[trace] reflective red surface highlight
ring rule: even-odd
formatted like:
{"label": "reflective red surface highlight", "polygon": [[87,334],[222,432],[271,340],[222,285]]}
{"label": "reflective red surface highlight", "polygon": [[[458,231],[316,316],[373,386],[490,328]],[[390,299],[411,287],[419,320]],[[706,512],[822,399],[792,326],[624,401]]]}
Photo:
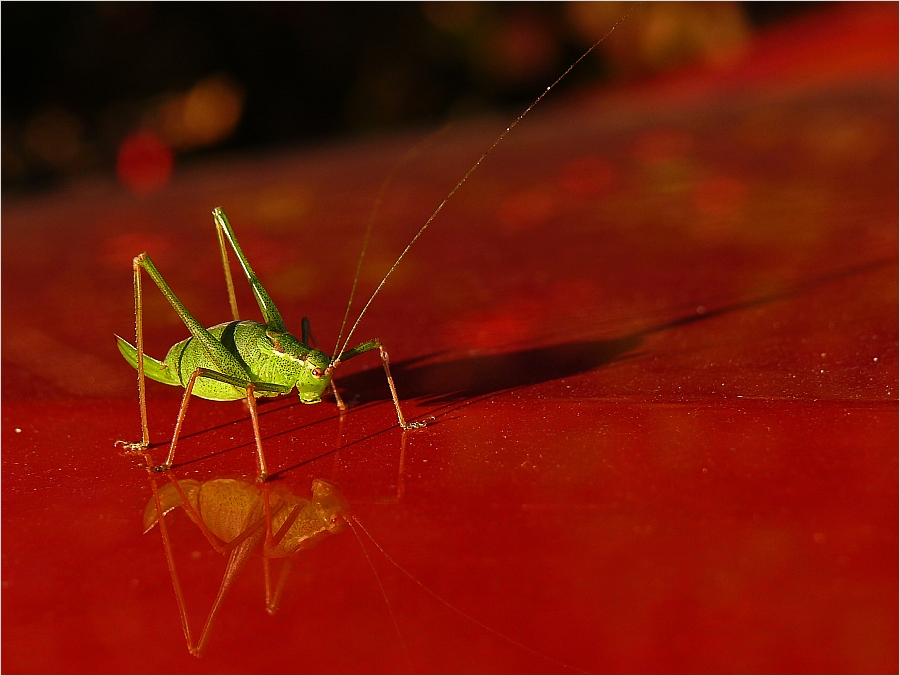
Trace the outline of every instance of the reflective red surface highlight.
{"label": "reflective red surface highlight", "polygon": [[[669,81],[608,97],[590,94],[525,122],[448,205],[377,299],[353,343],[377,336],[387,344],[407,416],[436,419],[423,431],[400,434],[377,358],[344,364],[336,379],[353,408],[341,418],[331,403],[304,407],[292,396],[261,405],[261,426],[274,482],[302,496],[317,476],[339,485],[354,513],[390,555],[436,593],[503,634],[577,670],[604,672],[897,672],[897,346],[897,76],[896,51],[897,19],[894,5],[844,6],[764,40],[767,60],[779,48],[786,77],[767,71],[757,48],[733,71],[692,74],[705,94],[670,105]],[[382,178],[417,139],[403,138],[347,148],[211,165],[178,177],[166,190],[138,199],[111,185],[3,203],[3,669],[8,672],[551,672],[565,669],[498,638],[439,604],[369,548],[404,639],[401,644],[359,543],[350,531],[334,535],[296,559],[280,610],[271,618],[264,610],[261,560],[252,560],[225,601],[203,660],[188,656],[158,531],[140,534],[150,482],[137,462],[117,456],[112,442],[139,437],[134,372],[119,358],[112,335],[132,333],[131,257],[146,249],[185,304],[207,326],[225,319],[228,309],[210,210],[223,204],[255,269],[294,331],[307,314],[322,348],[332,349],[369,212]],[[499,130],[487,123],[456,128],[398,176],[382,207],[362,279],[362,300],[431,211]],[[174,472],[185,479],[254,474],[252,433],[243,405],[193,401]],[[182,512],[168,520],[193,628],[199,632],[226,565]],[[146,282],[147,351],[158,357],[186,334],[183,325]],[[616,178],[603,193],[567,194],[560,178],[585,155],[604,158]],[[163,456],[181,392],[150,382],[149,411],[154,455]],[[553,206],[513,229],[500,216],[516,195],[549,194]],[[683,140],[675,152],[635,153],[661,131]],[[240,286],[242,313],[256,318],[251,294]],[[830,53],[811,77],[814,49]],[[837,68],[839,48],[859,71]]]}

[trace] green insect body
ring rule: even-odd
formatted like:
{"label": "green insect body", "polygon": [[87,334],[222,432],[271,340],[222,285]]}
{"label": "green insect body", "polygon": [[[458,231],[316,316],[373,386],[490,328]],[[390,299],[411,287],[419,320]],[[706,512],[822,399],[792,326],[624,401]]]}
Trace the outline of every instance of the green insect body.
{"label": "green insect body", "polygon": [[[310,346],[311,331],[308,319],[303,317],[301,339],[288,332],[277,308],[251,268],[222,209],[218,207],[213,211],[234,320],[205,328],[190,314],[165,281],[147,254],[141,254],[133,260],[136,327],[136,346],[117,336],[118,347],[123,357],[137,370],[143,436],[140,442],[130,443],[121,442],[129,453],[143,453],[150,446],[146,411],[145,378],[184,388],[185,392],[166,462],[154,468],[161,472],[172,466],[177,442],[191,395],[215,401],[247,400],[253,422],[260,481],[268,475],[260,434],[255,398],[278,396],[296,390],[302,403],[310,404],[320,403],[324,391],[331,385],[338,407],[345,408],[332,382],[334,369],[342,362],[369,351],[379,350],[400,425],[405,430],[424,426],[423,422],[407,423],[403,416],[389,367],[388,355],[379,340],[373,339],[333,357]],[[185,324],[191,336],[175,344],[162,361],[146,355],[143,347],[141,269],[149,275]],[[226,239],[234,251],[262,312],[264,323],[239,320],[226,246]]]}
{"label": "green insect body", "polygon": [[[323,392],[331,383],[331,357],[320,351],[307,346],[288,333],[276,334],[264,324],[251,321],[233,321],[208,328],[209,333],[236,357],[244,371],[241,375],[249,381],[269,383],[286,387],[284,391],[259,391],[258,396],[277,396],[296,388],[303,403],[311,404],[320,403]],[[171,347],[163,362],[144,355],[144,370],[147,377],[164,384],[185,387],[197,368],[215,369],[216,365],[208,357],[201,344],[192,336]],[[229,401],[246,398],[246,391],[235,385],[211,379],[201,379],[195,384],[192,394],[208,400]],[[136,348],[121,338],[117,338],[119,350],[131,365],[137,369]]]}

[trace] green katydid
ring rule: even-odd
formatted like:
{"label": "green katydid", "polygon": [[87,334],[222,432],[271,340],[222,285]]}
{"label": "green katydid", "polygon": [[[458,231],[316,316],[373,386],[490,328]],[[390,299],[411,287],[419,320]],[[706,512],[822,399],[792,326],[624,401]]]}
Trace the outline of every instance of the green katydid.
{"label": "green katydid", "polygon": [[[331,385],[334,369],[342,362],[369,351],[379,350],[400,426],[405,430],[423,427],[423,422],[408,423],[404,418],[390,371],[388,354],[378,339],[370,340],[350,350],[342,349],[334,358],[310,346],[310,324],[306,317],[301,320],[302,333],[299,340],[288,332],[277,308],[253,271],[223,210],[219,206],[213,210],[234,320],[206,329],[190,314],[165,281],[148,255],[144,252],[133,260],[136,325],[136,346],[117,336],[118,348],[126,360],[138,370],[142,434],[141,442],[124,444],[127,452],[141,452],[150,445],[146,409],[145,376],[165,384],[184,387],[185,391],[166,461],[154,469],[161,471],[172,467],[178,439],[191,395],[217,401],[246,400],[251,414],[257,451],[258,479],[264,482],[268,473],[260,432],[255,398],[287,394],[296,388],[303,404],[320,403],[323,392]],[[175,344],[161,361],[144,354],[143,339],[141,269],[151,277],[191,333],[190,337]],[[238,316],[225,239],[234,250],[263,315],[264,323],[240,320]],[[335,388],[334,393],[339,406],[345,407]]]}
{"label": "green katydid", "polygon": [[[388,354],[377,338],[348,350],[349,341],[374,299],[411,248],[448,202],[490,153],[545,96],[625,20],[631,9],[574,62],[521,113],[482,154],[440,203],[398,257],[369,298],[342,343],[339,336],[333,357],[309,346],[311,334],[308,318],[302,318],[300,340],[288,332],[279,311],[250,266],[221,207],[213,209],[233,317],[233,321],[205,328],[191,315],[167,284],[148,255],[144,252],[133,259],[136,342],[135,346],[117,336],[119,351],[138,373],[142,434],[141,442],[123,443],[127,453],[143,453],[149,446],[145,388],[145,377],[170,385],[184,387],[184,394],[166,461],[154,469],[161,472],[172,467],[178,439],[191,395],[218,401],[246,399],[252,420],[257,453],[258,479],[264,482],[268,474],[260,433],[256,398],[286,394],[297,388],[302,403],[319,403],[326,388],[332,387],[338,405],[343,409],[344,405],[332,382],[334,371],[344,361],[377,349],[382,361],[400,427],[405,430],[424,427],[425,421],[406,422],[390,371]],[[188,329],[192,336],[172,346],[163,362],[145,355],[143,343],[141,269],[151,277]],[[263,315],[264,323],[239,320],[225,239],[234,251]],[[357,270],[357,279],[366,247],[364,243]],[[341,331],[351,308],[348,302]],[[363,241],[368,242],[371,223]]]}

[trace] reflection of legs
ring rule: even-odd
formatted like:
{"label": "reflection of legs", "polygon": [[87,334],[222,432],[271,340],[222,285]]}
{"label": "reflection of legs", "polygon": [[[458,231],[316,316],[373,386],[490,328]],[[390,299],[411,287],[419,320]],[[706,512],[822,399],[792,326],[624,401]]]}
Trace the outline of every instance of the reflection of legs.
{"label": "reflection of legs", "polygon": [[[169,478],[173,481],[181,496],[185,509],[189,511],[212,546],[219,552],[230,553],[219,589],[209,612],[198,643],[193,645],[185,603],[175,567],[174,558],[154,474],[151,469],[150,474],[165,551],[182,620],[183,630],[186,638],[188,649],[194,656],[200,657],[205,649],[216,616],[226,595],[253,552],[263,538],[263,520],[268,518],[264,515],[248,526],[236,537],[223,547],[217,544],[216,540],[179,485],[168,472]],[[148,458],[148,469],[152,464]]]}
{"label": "reflection of legs", "polygon": [[405,430],[401,435],[401,448],[398,466],[397,487],[397,498],[398,502],[403,498],[405,491],[405,479],[404,468],[407,443],[407,436]]}
{"label": "reflection of legs", "polygon": [[379,503],[386,504],[397,504],[403,499],[405,492],[405,469],[404,469],[408,435],[406,430],[402,430],[399,456],[398,461],[396,482],[394,487],[395,491],[395,495],[378,500]]}
{"label": "reflection of legs", "polygon": [[189,652],[195,653],[185,602],[176,568],[170,539],[165,520],[165,514],[163,510],[154,473],[151,469],[152,461],[147,454],[147,465],[150,477],[151,487],[156,505],[159,524],[167,563],[172,581],[180,616],[183,631]]}
{"label": "reflection of legs", "polygon": [[[271,517],[278,514],[286,505],[280,499],[273,510],[265,509],[266,513],[246,527],[238,536],[223,546],[210,531],[183,489],[170,471],[166,473],[181,498],[181,504],[200,528],[213,548],[222,553],[230,553],[220,587],[208,615],[198,643],[194,645],[184,596],[174,558],[174,553],[167,526],[165,510],[157,482],[152,458],[146,451],[144,455],[148,472],[165,554],[175,594],[188,651],[198,657],[202,654],[209,639],[214,620],[220,609],[223,600],[253,552],[264,538],[264,527],[271,533]],[[274,595],[270,592],[271,586],[269,581],[268,558],[264,557],[266,568],[266,600],[269,611],[274,612],[285,584],[288,567],[284,566]],[[275,546],[283,539],[291,525],[295,522],[303,506],[297,504],[274,538]],[[268,484],[263,484],[262,490],[267,492]]]}
{"label": "reflection of legs", "polygon": [[290,569],[291,563],[290,559],[285,558],[282,564],[278,580],[273,594],[271,590],[269,557],[263,557],[264,569],[266,600],[266,606],[267,612],[271,615],[277,612],[282,594],[286,583],[288,573]]}
{"label": "reflection of legs", "polygon": [[303,508],[303,504],[296,504],[276,534],[271,535],[271,520],[268,521],[267,544],[263,559],[266,609],[269,614],[273,614],[277,611],[290,567],[290,562],[289,558],[284,558],[278,580],[273,594],[271,582],[270,558],[274,558],[274,550],[284,538],[297,519]]}
{"label": "reflection of legs", "polygon": [[[219,590],[211,608],[196,648],[191,649],[192,654],[199,657],[204,650],[210,634],[214,620],[220,608],[226,594],[249,559],[252,552],[262,537],[261,533],[255,537],[248,537],[231,552]],[[257,529],[251,532],[260,533]]]}

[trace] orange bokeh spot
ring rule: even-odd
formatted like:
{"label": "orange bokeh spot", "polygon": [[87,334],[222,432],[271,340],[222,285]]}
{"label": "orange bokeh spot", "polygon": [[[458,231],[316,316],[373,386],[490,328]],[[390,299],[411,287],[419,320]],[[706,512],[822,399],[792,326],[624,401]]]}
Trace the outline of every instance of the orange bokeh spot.
{"label": "orange bokeh spot", "polygon": [[171,149],[154,133],[147,131],[138,131],[125,138],[119,147],[116,168],[117,176],[121,183],[134,192],[142,194],[152,192],[164,186],[171,178],[174,166],[174,157]]}

